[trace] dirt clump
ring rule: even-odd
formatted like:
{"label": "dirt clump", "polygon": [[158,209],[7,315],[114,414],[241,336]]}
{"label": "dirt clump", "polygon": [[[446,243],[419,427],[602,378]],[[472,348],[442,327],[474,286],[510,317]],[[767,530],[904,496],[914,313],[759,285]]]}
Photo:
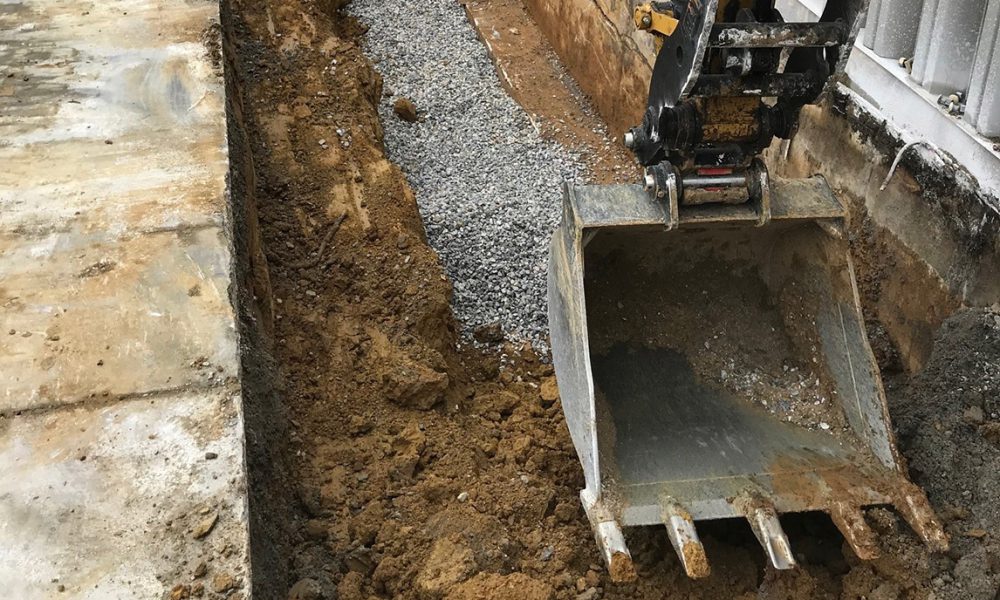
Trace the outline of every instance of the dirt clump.
{"label": "dirt clump", "polygon": [[417,121],[418,117],[417,108],[411,99],[401,97],[396,100],[393,105],[394,113],[401,119],[410,123]]}
{"label": "dirt clump", "polygon": [[455,588],[446,596],[446,600],[550,600],[555,596],[551,586],[520,573],[514,573],[507,575],[501,575],[493,573],[480,573],[467,582]]}

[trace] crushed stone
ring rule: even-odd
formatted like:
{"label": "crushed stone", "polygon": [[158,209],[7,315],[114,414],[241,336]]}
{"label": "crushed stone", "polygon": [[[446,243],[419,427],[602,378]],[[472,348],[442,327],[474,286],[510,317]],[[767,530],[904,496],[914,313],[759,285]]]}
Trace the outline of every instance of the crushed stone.
{"label": "crushed stone", "polygon": [[[547,349],[546,270],[549,237],[559,222],[563,181],[580,181],[584,164],[568,150],[541,137],[522,108],[504,90],[486,49],[477,37],[460,4],[451,0],[429,0],[418,3],[387,3],[374,0],[354,0],[348,10],[368,27],[364,49],[384,79],[384,93],[378,109],[384,126],[387,156],[402,168],[414,190],[430,244],[439,254],[454,288],[453,309],[468,342],[477,328],[499,324],[508,341],[527,341],[543,352]],[[418,120],[410,124],[394,115],[394,103],[401,98],[411,99],[418,112]]]}

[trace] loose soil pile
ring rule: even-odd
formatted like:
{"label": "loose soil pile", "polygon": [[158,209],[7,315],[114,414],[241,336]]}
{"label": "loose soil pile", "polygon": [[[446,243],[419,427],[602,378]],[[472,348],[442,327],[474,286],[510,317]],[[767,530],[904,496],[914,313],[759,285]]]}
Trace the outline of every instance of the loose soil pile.
{"label": "loose soil pile", "polygon": [[[697,583],[686,579],[661,527],[628,532],[640,578],[634,584],[610,585],[576,496],[584,481],[565,426],[551,370],[528,348],[505,347],[501,354],[456,349],[458,337],[449,308],[450,289],[435,253],[427,246],[414,198],[398,169],[385,159],[377,107],[382,93],[380,80],[360,50],[361,26],[335,12],[340,2],[229,0],[231,49],[252,155],[261,232],[273,291],[273,351],[291,432],[277,451],[292,471],[274,480],[295,482],[285,516],[294,524],[284,581],[258,587],[290,590],[289,598],[510,598],[931,598],[939,578],[941,592],[979,590],[986,595],[997,560],[992,543],[1000,517],[986,508],[998,492],[987,472],[995,458],[995,387],[969,386],[956,377],[980,378],[979,365],[997,364],[996,328],[986,337],[982,313],[968,313],[978,324],[943,331],[955,341],[930,380],[893,391],[904,445],[938,509],[956,507],[946,518],[956,543],[952,556],[931,558],[892,512],[877,510],[870,515],[884,548],[884,558],[863,564],[853,558],[826,517],[792,515],[783,519],[802,569],[780,575],[765,565],[762,552],[746,524],[730,521],[699,524],[713,569],[710,579]],[[981,424],[968,426],[963,419],[974,398],[983,405]],[[967,343],[979,350],[974,363],[956,360]],[[966,452],[973,435],[981,454]],[[280,521],[277,515],[256,515],[254,519]],[[282,497],[288,490],[255,491]],[[937,404],[938,391],[952,400]]]}

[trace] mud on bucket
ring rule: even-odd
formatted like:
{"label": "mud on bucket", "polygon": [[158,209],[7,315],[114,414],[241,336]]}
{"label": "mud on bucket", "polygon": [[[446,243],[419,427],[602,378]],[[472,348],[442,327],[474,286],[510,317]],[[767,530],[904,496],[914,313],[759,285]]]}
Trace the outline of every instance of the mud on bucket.
{"label": "mud on bucket", "polygon": [[862,506],[891,503],[926,541],[939,549],[948,543],[922,492],[907,480],[896,453],[878,369],[866,339],[851,263],[842,232],[844,211],[822,178],[771,182],[771,221],[761,228],[751,206],[703,206],[681,212],[679,227],[666,232],[664,207],[638,186],[566,187],[563,222],[552,238],[548,278],[549,314],[553,357],[563,409],[587,482],[580,496],[613,579],[628,580],[635,574],[621,528],[663,523],[689,577],[707,577],[710,565],[695,528],[695,520],[746,517],[770,561],[781,570],[795,566],[791,549],[777,517],[782,512],[826,511],[860,558],[874,558],[877,546],[863,517]]}

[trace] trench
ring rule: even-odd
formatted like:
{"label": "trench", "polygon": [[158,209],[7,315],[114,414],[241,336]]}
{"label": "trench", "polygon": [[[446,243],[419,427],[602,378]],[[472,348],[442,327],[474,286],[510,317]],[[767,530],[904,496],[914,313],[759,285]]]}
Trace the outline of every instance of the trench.
{"label": "trench", "polygon": [[[449,305],[452,291],[437,254],[427,243],[418,207],[404,174],[384,156],[383,82],[363,52],[364,26],[339,11],[342,2],[225,0],[222,7],[229,126],[231,211],[238,264],[233,293],[239,310],[246,427],[253,590],[259,598],[790,598],[994,598],[998,585],[1000,514],[994,506],[1000,481],[991,467],[999,457],[1000,321],[991,309],[966,303],[912,251],[868,216],[862,199],[845,194],[855,213],[850,236],[869,333],[886,380],[892,416],[914,480],[925,488],[954,542],[946,555],[929,555],[897,515],[883,508],[870,511],[869,520],[881,539],[882,557],[868,562],[857,561],[825,515],[788,515],[781,518],[802,568],[786,574],[770,570],[747,525],[729,520],[698,524],[714,569],[710,579],[696,583],[684,577],[662,528],[637,528],[628,534],[640,579],[630,584],[613,584],[602,566],[577,495],[584,482],[560,409],[551,366],[528,345],[503,342],[482,350],[463,343]],[[523,15],[515,25],[545,44],[544,32]],[[628,170],[596,166],[594,178],[607,181]],[[603,143],[584,140],[585,147],[614,166]],[[499,60],[514,72],[535,65]],[[967,253],[984,253],[983,234]],[[513,18],[476,3],[495,19]],[[560,118],[538,109],[543,122]]]}

